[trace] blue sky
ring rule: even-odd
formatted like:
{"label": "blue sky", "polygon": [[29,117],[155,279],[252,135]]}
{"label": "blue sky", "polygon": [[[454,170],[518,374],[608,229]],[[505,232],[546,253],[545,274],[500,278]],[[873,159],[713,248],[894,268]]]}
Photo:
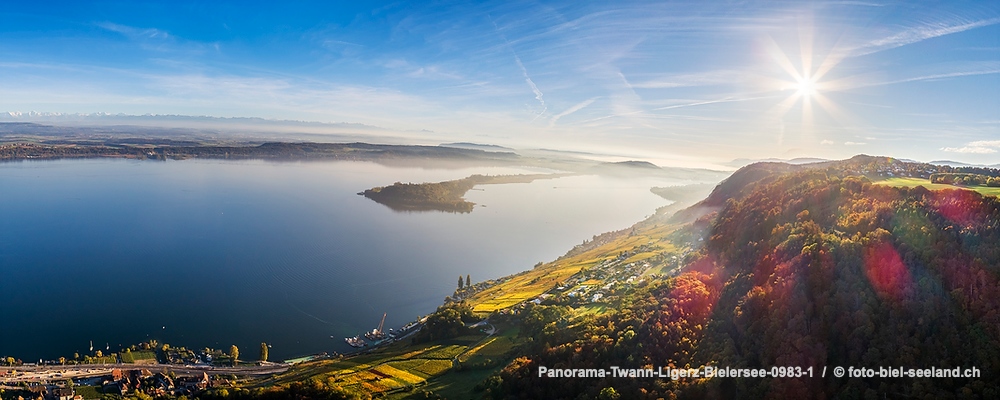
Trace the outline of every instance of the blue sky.
{"label": "blue sky", "polygon": [[949,159],[978,163],[1000,163],[1000,2],[791,1],[787,2],[515,2],[186,2],[152,3],[126,2],[6,3],[0,13],[0,112],[171,114],[361,123],[397,130],[420,140],[457,140],[525,147],[562,148],[648,158],[664,164],[719,162],[737,158],[845,157],[862,153],[928,160]]}

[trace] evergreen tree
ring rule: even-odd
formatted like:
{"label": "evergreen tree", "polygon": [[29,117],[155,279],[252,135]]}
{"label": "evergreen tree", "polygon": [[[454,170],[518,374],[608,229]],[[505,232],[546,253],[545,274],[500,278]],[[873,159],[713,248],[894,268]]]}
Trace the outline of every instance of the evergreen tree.
{"label": "evergreen tree", "polygon": [[458,288],[460,291],[463,287],[464,281],[462,277],[461,278],[461,274],[458,279]]}
{"label": "evergreen tree", "polygon": [[471,280],[470,275],[467,274],[465,282],[465,286],[467,287],[471,287]]}
{"label": "evergreen tree", "polygon": [[262,362],[266,362],[268,358],[268,345],[264,342],[262,342],[260,346],[260,359]]}

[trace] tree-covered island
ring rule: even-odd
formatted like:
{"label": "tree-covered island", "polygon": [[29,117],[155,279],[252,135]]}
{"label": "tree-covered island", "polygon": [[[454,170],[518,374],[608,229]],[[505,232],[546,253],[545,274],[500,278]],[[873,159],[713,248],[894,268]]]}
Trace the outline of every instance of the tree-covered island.
{"label": "tree-covered island", "polygon": [[477,174],[462,179],[432,183],[405,183],[397,182],[389,186],[377,187],[357,193],[397,211],[440,211],[456,213],[468,213],[473,210],[475,203],[465,200],[464,195],[475,186],[489,184],[529,183],[537,179],[554,179],[572,174],[542,174],[504,175],[490,176]]}

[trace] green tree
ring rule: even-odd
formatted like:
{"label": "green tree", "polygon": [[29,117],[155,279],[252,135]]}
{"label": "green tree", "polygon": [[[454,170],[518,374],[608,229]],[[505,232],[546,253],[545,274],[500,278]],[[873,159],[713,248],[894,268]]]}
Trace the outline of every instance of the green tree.
{"label": "green tree", "polygon": [[229,352],[229,356],[231,357],[233,366],[237,366],[236,365],[238,361],[239,354],[239,350],[237,346],[236,345],[232,345]]}
{"label": "green tree", "polygon": [[612,387],[604,387],[600,392],[598,398],[602,400],[617,400],[621,397],[619,393]]}
{"label": "green tree", "polygon": [[149,395],[137,389],[132,392],[132,397],[133,397],[139,400],[152,400],[152,396]]}
{"label": "green tree", "polygon": [[466,277],[465,284],[467,287],[471,287],[471,280],[470,275],[467,274]]}
{"label": "green tree", "polygon": [[460,275],[458,279],[458,288],[460,291],[463,287],[464,283],[463,277]]}
{"label": "green tree", "polygon": [[260,361],[265,362],[267,361],[268,357],[268,345],[264,342],[262,342],[260,346]]}

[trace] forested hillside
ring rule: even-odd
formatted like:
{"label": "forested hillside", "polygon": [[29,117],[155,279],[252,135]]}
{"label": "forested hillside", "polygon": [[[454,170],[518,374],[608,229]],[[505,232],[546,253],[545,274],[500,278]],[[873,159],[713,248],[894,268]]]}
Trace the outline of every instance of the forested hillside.
{"label": "forested hillside", "polygon": [[[901,163],[886,158],[857,158],[807,167],[753,166],[718,188],[700,207],[717,209],[688,213],[687,220],[701,215],[701,223],[688,226],[691,234],[703,236],[705,245],[688,258],[680,276],[659,282],[654,281],[637,291],[631,303],[618,312],[575,323],[554,313],[535,333],[534,348],[483,385],[492,398],[672,398],[998,398],[1000,389],[1000,200],[965,190],[930,191],[923,188],[899,188],[872,184],[864,175],[886,173],[927,175],[937,171],[927,164]],[[538,368],[607,368],[613,365],[630,368],[681,366],[757,367],[817,367],[815,378],[624,379],[620,378],[566,379],[538,378]],[[982,371],[980,378],[856,378],[818,377],[823,366],[936,368],[977,367]],[[544,305],[531,308],[530,316],[546,310]]]}

